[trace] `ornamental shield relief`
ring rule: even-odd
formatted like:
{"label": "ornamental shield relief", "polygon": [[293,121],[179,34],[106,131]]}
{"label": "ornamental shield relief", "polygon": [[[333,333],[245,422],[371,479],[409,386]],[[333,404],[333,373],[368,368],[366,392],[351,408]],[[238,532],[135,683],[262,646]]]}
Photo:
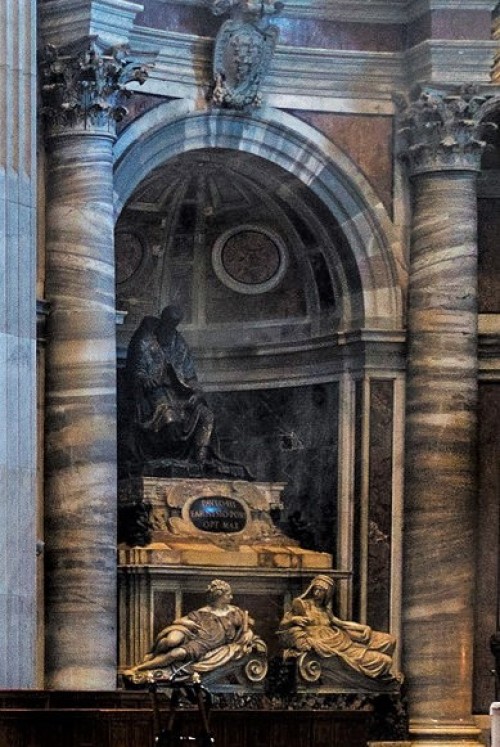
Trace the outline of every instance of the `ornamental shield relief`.
{"label": "ornamental shield relief", "polygon": [[277,27],[262,20],[255,22],[229,19],[221,27],[216,38],[213,64],[214,82],[211,98],[214,105],[227,108],[240,109],[259,106],[261,102],[261,96],[259,92],[260,83],[268,71],[275,47],[279,31]]}

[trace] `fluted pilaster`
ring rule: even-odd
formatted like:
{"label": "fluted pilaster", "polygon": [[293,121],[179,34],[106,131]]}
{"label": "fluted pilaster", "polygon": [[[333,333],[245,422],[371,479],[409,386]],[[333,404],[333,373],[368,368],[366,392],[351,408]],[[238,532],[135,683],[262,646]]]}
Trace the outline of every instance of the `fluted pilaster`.
{"label": "fluted pilaster", "polygon": [[411,734],[417,744],[475,744],[479,733],[473,724],[471,714],[473,630],[474,552],[474,513],[476,486],[475,454],[477,390],[477,279],[476,176],[484,143],[480,139],[480,108],[485,101],[470,90],[445,94],[423,94],[407,108],[403,116],[404,154],[408,161],[413,182],[413,203],[408,310],[408,353],[406,430],[404,606],[404,664],[409,690]]}
{"label": "fluted pilaster", "polygon": [[35,62],[36,10],[31,0],[0,0],[0,92],[2,104],[0,110],[0,477],[0,688],[23,688],[35,686],[36,602],[35,528],[36,504],[35,464],[36,460],[36,404],[35,400],[36,354],[35,270],[36,252],[36,148],[35,137],[36,115],[36,69]]}
{"label": "fluted pilaster", "polygon": [[84,39],[63,50],[47,48],[41,64],[41,81],[47,133],[48,165],[46,227],[46,296],[51,308],[47,329],[46,428],[46,685],[58,689],[110,689],[116,686],[116,374],[113,185],[113,157],[114,121],[125,113],[120,99],[125,80],[142,75],[140,66],[131,62],[125,49],[103,50],[95,39]]}

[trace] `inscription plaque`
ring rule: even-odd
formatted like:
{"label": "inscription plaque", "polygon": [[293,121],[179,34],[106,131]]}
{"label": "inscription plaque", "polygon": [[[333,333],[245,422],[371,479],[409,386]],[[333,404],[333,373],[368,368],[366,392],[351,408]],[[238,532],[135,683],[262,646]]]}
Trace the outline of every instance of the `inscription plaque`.
{"label": "inscription plaque", "polygon": [[245,509],[240,502],[232,498],[221,496],[197,497],[191,504],[189,508],[189,517],[195,527],[200,530],[213,533],[227,533],[240,532],[245,528],[247,520]]}

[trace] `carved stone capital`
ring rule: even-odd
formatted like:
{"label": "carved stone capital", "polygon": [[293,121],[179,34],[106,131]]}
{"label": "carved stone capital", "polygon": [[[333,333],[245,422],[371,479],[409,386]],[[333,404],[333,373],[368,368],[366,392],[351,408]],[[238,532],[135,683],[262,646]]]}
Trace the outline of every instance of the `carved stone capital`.
{"label": "carved stone capital", "polygon": [[398,119],[398,154],[408,164],[410,175],[436,171],[479,171],[483,151],[486,146],[485,135],[488,130],[497,126],[484,120],[485,106],[491,97],[480,92],[477,87],[469,86],[444,91],[428,90],[417,90],[409,102],[402,99],[396,100],[396,105],[399,110]]}
{"label": "carved stone capital", "polygon": [[48,136],[68,131],[106,132],[114,136],[116,122],[122,120],[127,112],[123,102],[132,95],[125,85],[131,82],[143,83],[147,79],[149,66],[144,60],[144,54],[139,60],[125,44],[107,49],[96,36],[82,38],[60,49],[48,44],[39,56],[40,82],[42,102],[42,114]]}

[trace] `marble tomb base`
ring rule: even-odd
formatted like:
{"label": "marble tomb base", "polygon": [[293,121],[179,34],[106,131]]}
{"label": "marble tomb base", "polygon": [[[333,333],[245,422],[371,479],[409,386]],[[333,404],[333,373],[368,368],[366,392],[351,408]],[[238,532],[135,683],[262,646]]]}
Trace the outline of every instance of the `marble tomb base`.
{"label": "marble tomb base", "polygon": [[[267,642],[269,659],[281,654],[276,631],[286,606],[318,572],[345,579],[350,574],[332,570],[331,555],[302,549],[275,526],[271,518],[272,511],[280,509],[283,484],[207,479],[140,477],[121,481],[119,488],[120,511],[129,519],[129,541],[120,543],[118,551],[119,571],[119,667],[121,671],[142,660],[158,632],[174,619],[204,604],[207,584],[216,577],[231,583],[235,604],[245,609],[255,621],[255,630]],[[135,525],[129,518],[139,517]]]}

